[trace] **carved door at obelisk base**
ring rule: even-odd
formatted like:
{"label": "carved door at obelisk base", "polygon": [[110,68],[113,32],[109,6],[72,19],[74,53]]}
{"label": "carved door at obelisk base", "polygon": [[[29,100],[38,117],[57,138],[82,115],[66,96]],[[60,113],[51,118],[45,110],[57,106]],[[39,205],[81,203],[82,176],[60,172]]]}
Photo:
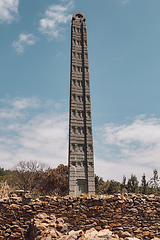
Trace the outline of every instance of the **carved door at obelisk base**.
{"label": "carved door at obelisk base", "polygon": [[87,193],[88,192],[87,185],[87,181],[84,179],[77,179],[76,184],[76,195],[80,195],[82,193]]}

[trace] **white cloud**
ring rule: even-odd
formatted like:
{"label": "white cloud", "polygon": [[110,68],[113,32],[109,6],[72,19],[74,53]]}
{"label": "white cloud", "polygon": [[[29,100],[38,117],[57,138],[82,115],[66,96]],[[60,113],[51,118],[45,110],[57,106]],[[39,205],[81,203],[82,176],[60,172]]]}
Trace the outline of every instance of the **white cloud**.
{"label": "white cloud", "polygon": [[6,23],[8,24],[15,20],[17,20],[18,16],[18,12],[19,0],[0,0],[0,23]]}
{"label": "white cloud", "polygon": [[144,117],[140,117],[135,120],[132,124],[128,125],[124,124],[125,125],[107,124],[105,126],[105,132],[104,136],[106,141],[106,143],[120,145],[120,146],[124,146],[130,143],[136,143],[136,142],[144,146],[147,146],[151,144],[155,144],[159,142],[160,144],[160,120],[152,117],[153,118],[145,119]]}
{"label": "white cloud", "polygon": [[22,33],[21,35],[20,33],[18,40],[13,42],[12,46],[13,46],[18,54],[22,54],[24,51],[26,47],[33,45],[37,42],[38,38],[36,37],[32,34],[26,34]]}
{"label": "white cloud", "polygon": [[[60,164],[67,164],[68,158],[68,113],[66,110],[66,102],[55,102],[51,100],[41,100],[35,97],[29,98],[22,98],[18,97],[13,99],[9,98],[5,99],[0,99],[0,153],[0,166],[6,168],[11,168],[20,160],[35,160],[43,162],[47,164],[51,167],[55,167]],[[136,175],[140,181],[142,175],[145,173],[148,181],[152,177],[153,169],[160,170],[160,163],[159,159],[160,153],[160,119],[153,117],[147,118],[144,116],[139,116],[131,122],[127,124],[116,124],[112,123],[106,124],[102,127],[96,129],[94,136],[95,166],[95,173],[105,179],[113,179],[118,181],[122,180],[124,174],[128,179],[132,173]]]}
{"label": "white cloud", "polygon": [[36,108],[40,106],[40,100],[38,98],[32,97],[34,98],[19,98],[13,99],[15,100],[11,103],[14,108],[19,109],[34,108]]}
{"label": "white cloud", "polygon": [[129,3],[131,1],[129,0],[122,0],[122,5],[125,5]]}
{"label": "white cloud", "polygon": [[9,119],[7,120],[12,119],[23,118],[24,116],[24,112],[26,109],[30,109],[39,108],[40,106],[40,102],[38,98],[34,97],[30,98],[23,98],[5,99],[0,99],[1,104],[5,105],[3,106],[9,106],[7,107],[2,107],[0,111],[0,117],[1,121],[3,120],[7,121],[5,120]]}
{"label": "white cloud", "polygon": [[[20,160],[35,160],[43,162],[47,164],[52,167],[56,167],[58,165],[62,163],[67,165],[67,155],[68,149],[67,145],[68,139],[68,112],[65,113],[62,105],[63,112],[56,109],[56,104],[52,101],[41,101],[36,98],[25,98],[19,99],[21,98],[15,99],[6,99],[3,106],[1,108],[2,111],[7,112],[11,112],[11,115],[4,119],[0,114],[0,152],[1,150],[0,163],[1,167],[7,168],[11,168]],[[33,106],[29,103],[33,102]],[[19,103],[23,103],[22,105]],[[36,107],[36,111],[34,110]]]}
{"label": "white cloud", "polygon": [[113,123],[105,124],[101,129],[97,129],[99,143],[98,140],[95,143],[97,154],[96,152],[97,158],[101,159],[101,162],[105,161],[106,169],[106,177],[103,172],[103,178],[114,176],[111,178],[120,180],[125,175],[133,173],[139,177],[144,173],[149,173],[149,177],[151,177],[153,168],[160,169],[160,163],[159,159],[160,153],[160,119],[152,117],[148,118],[144,116],[138,116],[132,123],[128,124],[121,124],[123,125]]}
{"label": "white cloud", "polygon": [[95,157],[95,164],[96,174],[101,177],[106,181],[107,180],[115,180],[121,182],[124,175],[125,175],[127,179],[131,177],[131,174],[135,174],[138,179],[140,185],[141,184],[141,180],[143,173],[145,173],[147,181],[153,176],[153,169],[148,167],[147,165],[145,166],[138,165],[130,162],[124,161],[114,162],[108,162],[103,159]]}
{"label": "white cloud", "polygon": [[61,38],[65,29],[64,25],[69,21],[71,20],[72,15],[70,14],[69,13],[71,9],[72,9],[74,4],[73,0],[69,0],[71,1],[63,1],[64,3],[60,5],[53,5],[49,6],[44,15],[44,19],[43,17],[40,21],[40,25],[39,30],[42,34],[47,35],[48,39],[50,40],[57,39]]}

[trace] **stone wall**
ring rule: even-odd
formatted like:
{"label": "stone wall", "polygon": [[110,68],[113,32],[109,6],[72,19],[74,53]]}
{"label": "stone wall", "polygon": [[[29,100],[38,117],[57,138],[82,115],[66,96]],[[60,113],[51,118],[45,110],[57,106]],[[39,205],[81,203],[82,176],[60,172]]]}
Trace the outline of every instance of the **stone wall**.
{"label": "stone wall", "polygon": [[14,193],[7,198],[0,199],[0,239],[27,239],[33,240],[44,239],[48,240],[53,239],[81,239],[124,239],[129,240],[138,238],[139,239],[160,239],[160,197],[152,195],[140,195],[133,194],[97,196],[93,197],[89,196],[71,197],[67,196],[62,198],[60,197],[51,197],[47,196],[41,197],[35,200],[31,199],[29,195],[19,191],[20,196]]}

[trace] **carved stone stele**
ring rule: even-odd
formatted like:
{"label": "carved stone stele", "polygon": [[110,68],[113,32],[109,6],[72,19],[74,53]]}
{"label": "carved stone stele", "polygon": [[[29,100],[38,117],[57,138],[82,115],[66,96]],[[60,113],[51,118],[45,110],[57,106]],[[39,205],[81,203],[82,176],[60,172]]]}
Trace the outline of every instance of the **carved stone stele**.
{"label": "carved stone stele", "polygon": [[69,158],[68,162],[69,168],[69,195],[78,195],[84,193],[95,194],[94,162],[93,148],[92,127],[91,111],[90,92],[89,68],[88,57],[87,35],[86,24],[86,19],[83,13],[75,13],[72,18],[71,35],[71,61],[70,84],[70,106],[69,129]]}

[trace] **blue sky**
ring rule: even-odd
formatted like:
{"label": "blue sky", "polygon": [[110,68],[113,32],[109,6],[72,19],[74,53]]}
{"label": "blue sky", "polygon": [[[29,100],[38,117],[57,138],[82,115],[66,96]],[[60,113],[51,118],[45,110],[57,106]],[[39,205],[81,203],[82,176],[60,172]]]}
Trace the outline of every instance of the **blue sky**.
{"label": "blue sky", "polygon": [[146,173],[148,181],[152,176],[153,169],[160,170],[160,110],[159,106],[160,98],[159,90],[160,86],[160,0],[80,0],[20,0],[0,0],[0,85],[0,167],[11,168],[20,160],[37,160],[47,164],[51,167],[56,167],[59,163],[67,164],[68,154],[68,134],[70,63],[71,17],[76,12],[83,12],[86,17],[88,37],[89,58],[91,89],[92,115],[95,161],[95,173],[105,179],[113,179],[121,182],[124,174],[128,179],[133,172],[140,181],[142,174]]}

